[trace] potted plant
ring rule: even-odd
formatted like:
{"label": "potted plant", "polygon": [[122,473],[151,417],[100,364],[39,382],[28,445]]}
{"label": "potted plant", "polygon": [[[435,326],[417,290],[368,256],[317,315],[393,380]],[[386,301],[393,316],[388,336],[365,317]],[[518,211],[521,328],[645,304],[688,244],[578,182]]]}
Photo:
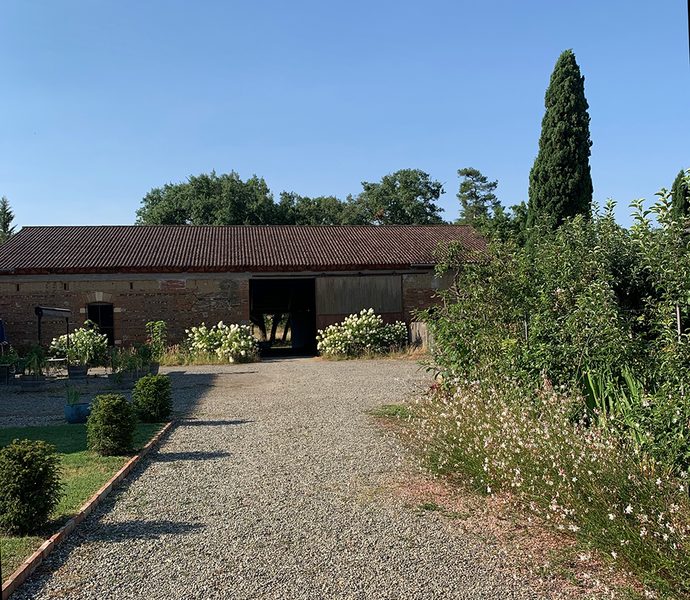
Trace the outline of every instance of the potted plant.
{"label": "potted plant", "polygon": [[147,336],[147,343],[151,349],[151,360],[149,372],[154,375],[158,374],[160,359],[164,352],[167,339],[167,325],[165,321],[151,321],[146,324]]}
{"label": "potted plant", "polygon": [[81,403],[79,401],[81,394],[79,390],[68,386],[67,389],[67,403],[64,407],[65,417],[69,424],[85,423],[91,411],[91,402]]}
{"label": "potted plant", "polygon": [[28,347],[23,360],[24,368],[29,374],[23,374],[20,378],[20,386],[23,391],[39,391],[45,388],[45,376],[43,371],[47,363],[47,358],[43,347],[37,344],[33,344]]}
{"label": "potted plant", "polygon": [[83,327],[68,335],[63,335],[52,340],[51,351],[55,356],[66,358],[68,363],[68,374],[70,379],[86,379],[88,375],[88,368],[95,366],[104,365],[107,357],[107,336],[100,333],[96,324],[91,321],[86,320]]}
{"label": "potted plant", "polygon": [[134,383],[134,376],[137,365],[136,353],[133,348],[121,348],[115,349],[111,357],[111,374],[107,375],[110,381],[119,387],[132,387]]}
{"label": "potted plant", "polygon": [[19,360],[19,356],[12,346],[10,346],[8,351],[4,352],[4,354],[0,355],[0,384],[9,384],[13,379],[18,367]]}
{"label": "potted plant", "polygon": [[150,369],[152,353],[151,347],[147,342],[146,344],[135,346],[133,351],[134,353],[134,364],[135,380],[136,380],[150,373]]}

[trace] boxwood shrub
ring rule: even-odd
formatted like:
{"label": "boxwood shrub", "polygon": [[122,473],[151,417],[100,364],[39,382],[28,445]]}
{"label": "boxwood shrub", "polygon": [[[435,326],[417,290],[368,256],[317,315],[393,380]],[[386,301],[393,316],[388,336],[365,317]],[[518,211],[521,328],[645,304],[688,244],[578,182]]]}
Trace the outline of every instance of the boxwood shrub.
{"label": "boxwood shrub", "polygon": [[160,374],[158,375],[148,375],[138,380],[133,391],[133,404],[140,420],[149,423],[153,423],[167,421],[172,413],[173,406],[171,390],[171,382],[168,376]]}
{"label": "boxwood shrub", "polygon": [[16,440],[0,450],[0,528],[8,534],[24,535],[38,531],[45,526],[51,513],[58,503],[62,495],[61,471],[59,458],[54,451],[54,447],[42,441]]}
{"label": "boxwood shrub", "polygon": [[126,454],[132,451],[133,441],[137,420],[134,407],[124,396],[117,394],[105,394],[95,398],[92,405],[92,410],[87,422],[87,447],[103,456],[108,456]]}

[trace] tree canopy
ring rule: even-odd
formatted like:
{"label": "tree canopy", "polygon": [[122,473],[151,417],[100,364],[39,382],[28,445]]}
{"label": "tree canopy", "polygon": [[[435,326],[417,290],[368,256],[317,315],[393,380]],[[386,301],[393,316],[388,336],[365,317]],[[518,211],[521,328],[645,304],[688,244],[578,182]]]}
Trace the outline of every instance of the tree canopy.
{"label": "tree canopy", "polygon": [[500,202],[494,192],[498,184],[497,180],[492,182],[478,170],[471,167],[458,170],[458,176],[463,178],[457,196],[461,203],[459,224],[475,225],[479,220],[485,220],[496,214],[501,206]]}
{"label": "tree canopy", "polygon": [[566,50],[558,57],[545,97],[545,107],[538,153],[529,176],[529,226],[538,225],[551,229],[557,227],[567,218],[579,214],[590,216],[593,190],[589,161],[591,143],[590,139],[588,105],[584,92],[584,80],[572,50]]}
{"label": "tree canopy", "polygon": [[291,225],[337,225],[342,224],[345,203],[334,196],[322,196],[311,198],[291,192],[283,191],[280,196],[278,211],[281,223]]}
{"label": "tree canopy", "polygon": [[333,196],[308,197],[292,192],[283,191],[277,204],[264,179],[255,175],[244,182],[235,171],[219,175],[214,172],[190,177],[185,182],[165,184],[162,188],[153,188],[142,200],[142,205],[137,211],[136,224],[151,225],[338,225],[439,224],[444,222],[439,215],[443,209],[434,204],[443,192],[441,183],[432,180],[428,174],[416,169],[404,169],[383,177],[380,183],[362,182],[363,190],[358,196],[349,195],[344,202]]}
{"label": "tree canopy", "polygon": [[365,223],[383,225],[405,225],[438,224],[445,223],[439,214],[444,210],[434,203],[444,191],[441,183],[431,179],[429,174],[417,169],[403,169],[391,174],[385,175],[379,183],[362,182],[363,191],[356,197],[350,199],[351,208],[346,215],[351,224]]}
{"label": "tree canopy", "polygon": [[217,176],[214,170],[209,174],[202,174],[198,176],[190,176],[186,182],[175,184],[170,183],[161,188],[154,188],[142,199],[142,206],[137,212],[137,224],[156,225],[250,225],[273,224],[278,218],[277,207],[273,200],[273,196],[263,178],[259,178],[255,175],[243,182],[235,171]]}

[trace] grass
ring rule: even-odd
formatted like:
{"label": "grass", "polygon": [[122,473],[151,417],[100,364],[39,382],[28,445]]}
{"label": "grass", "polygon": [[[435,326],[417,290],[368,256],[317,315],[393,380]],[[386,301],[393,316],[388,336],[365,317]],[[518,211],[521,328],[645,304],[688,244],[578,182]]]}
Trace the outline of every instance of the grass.
{"label": "grass", "polygon": [[[87,450],[86,443],[86,424],[15,428],[0,429],[0,446],[4,446],[16,439],[42,440],[55,446],[56,451],[61,457],[63,489],[64,495],[52,515],[50,523],[40,536],[4,537],[0,540],[2,558],[2,572],[6,578],[49,537],[55,533],[70,518],[75,515],[84,503],[108,481],[125,463],[132,456],[101,457]],[[164,423],[138,423],[134,438],[134,446],[137,450],[142,447],[163,427]]]}

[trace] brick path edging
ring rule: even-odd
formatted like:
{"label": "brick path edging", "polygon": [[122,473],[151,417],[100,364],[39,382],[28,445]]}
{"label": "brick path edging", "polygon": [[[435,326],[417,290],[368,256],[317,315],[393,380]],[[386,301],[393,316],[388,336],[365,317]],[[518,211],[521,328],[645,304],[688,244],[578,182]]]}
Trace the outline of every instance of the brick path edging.
{"label": "brick path edging", "polygon": [[137,455],[132,458],[97,492],[85,503],[77,514],[71,519],[55,534],[41,545],[2,585],[1,600],[7,600],[12,593],[20,586],[53,550],[73,532],[77,525],[87,517],[112,490],[120,482],[131,472],[134,467],[170,429],[177,420],[172,420],[160,432],[145,445]]}

